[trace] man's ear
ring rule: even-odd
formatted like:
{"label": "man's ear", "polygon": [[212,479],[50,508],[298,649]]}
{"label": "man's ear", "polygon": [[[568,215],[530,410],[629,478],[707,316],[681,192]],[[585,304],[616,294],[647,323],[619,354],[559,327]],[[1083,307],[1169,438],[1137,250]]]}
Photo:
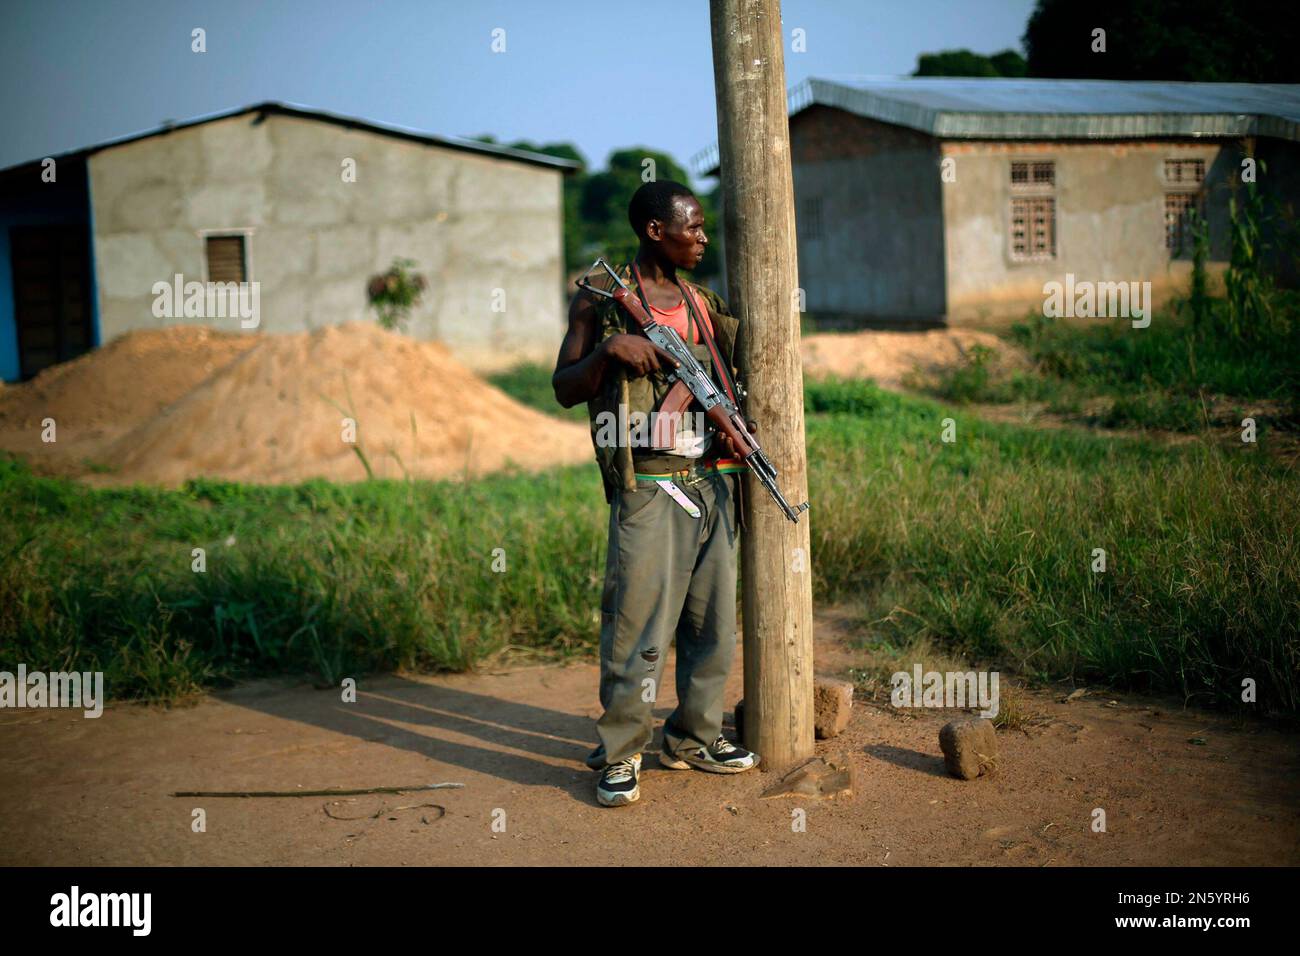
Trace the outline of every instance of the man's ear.
{"label": "man's ear", "polygon": [[645,229],[647,238],[657,242],[662,240],[664,234],[663,223],[656,219],[652,219],[647,222]]}

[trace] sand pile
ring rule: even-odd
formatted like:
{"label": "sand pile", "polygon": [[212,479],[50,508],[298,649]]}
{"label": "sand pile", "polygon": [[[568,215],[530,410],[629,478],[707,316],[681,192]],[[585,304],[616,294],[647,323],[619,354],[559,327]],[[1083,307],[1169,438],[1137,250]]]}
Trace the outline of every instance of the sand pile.
{"label": "sand pile", "polygon": [[[258,336],[249,350],[167,407],[114,440],[98,457],[111,470],[96,480],[114,483],[141,482],[174,485],[197,475],[258,483],[298,482],[315,476],[344,482],[366,479],[366,470],[355,449],[361,448],[377,478],[477,476],[514,464],[528,470],[591,460],[590,436],[585,426],[557,420],[521,405],[459,364],[441,344],[415,341],[365,323],[350,323],[301,334]],[[353,441],[345,418],[356,422]]]}
{"label": "sand pile", "polygon": [[[0,389],[0,448],[23,454],[37,472],[78,476],[97,484],[152,483],[172,486],[199,475],[257,483],[296,482],[313,476],[348,482],[367,477],[357,447],[365,454],[376,477],[478,476],[514,464],[529,470],[592,460],[588,428],[553,418],[522,406],[460,365],[442,344],[415,341],[362,322],[305,333],[285,335],[243,335],[190,326],[132,332],[75,360],[46,370],[30,382]],[[41,420],[54,417],[58,430],[55,444],[41,442]],[[355,443],[343,422],[355,419]]]}
{"label": "sand pile", "polygon": [[175,326],[162,329],[133,331],[119,337],[97,350],[44,370],[28,383],[0,389],[0,430],[33,429],[47,416],[56,420],[60,441],[98,431],[119,432],[147,420],[251,348],[258,339],[246,335],[218,332],[204,326]]}
{"label": "sand pile", "polygon": [[[479,476],[514,464],[528,471],[591,460],[590,436],[584,425],[561,421],[519,404],[458,363],[442,344],[416,341],[367,323],[350,323],[306,333],[283,335],[239,335],[192,325],[133,332],[75,360],[49,369],[29,383],[0,389],[0,448],[23,453],[38,471],[81,476],[97,484],[152,483],[172,486],[202,475],[254,483],[285,483],[319,477],[340,481],[364,480],[360,448],[378,478]],[[954,329],[917,332],[872,331],[812,335],[803,340],[803,366],[809,375],[867,376],[895,389],[914,368],[929,371],[957,363],[977,343],[997,348],[1004,363],[1023,360],[991,333]],[[58,422],[58,442],[48,445],[40,441],[40,422],[49,416]],[[344,419],[355,420],[355,442],[350,433]]]}
{"label": "sand pile", "polygon": [[993,363],[995,369],[1018,366],[1025,362],[1017,350],[992,333],[965,329],[931,329],[923,331],[883,331],[867,330],[849,333],[826,333],[807,336],[802,339],[802,367],[808,376],[869,377],[883,387],[895,389],[902,387],[904,378],[918,369],[923,375],[960,364],[974,345],[983,345],[996,350],[999,358]]}

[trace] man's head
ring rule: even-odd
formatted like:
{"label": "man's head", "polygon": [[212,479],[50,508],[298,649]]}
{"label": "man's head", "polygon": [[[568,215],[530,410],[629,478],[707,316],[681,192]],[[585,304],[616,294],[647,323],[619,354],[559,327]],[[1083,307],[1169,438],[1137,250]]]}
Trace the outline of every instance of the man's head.
{"label": "man's head", "polygon": [[648,247],[678,268],[692,269],[699,264],[709,240],[704,232],[704,218],[699,201],[688,187],[680,183],[664,180],[645,183],[634,193],[629,204],[628,215],[631,226],[640,239],[643,248]]}

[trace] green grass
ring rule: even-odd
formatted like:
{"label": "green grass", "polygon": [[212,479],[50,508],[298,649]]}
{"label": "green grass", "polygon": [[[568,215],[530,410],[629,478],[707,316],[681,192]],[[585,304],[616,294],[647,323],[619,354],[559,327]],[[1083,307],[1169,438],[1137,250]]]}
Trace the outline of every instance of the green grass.
{"label": "green grass", "polygon": [[[116,696],[169,698],[222,679],[281,671],[312,672],[328,684],[365,671],[390,668],[461,669],[510,643],[531,644],[562,653],[590,647],[596,618],[590,596],[598,593],[603,499],[594,469],[566,469],[541,476],[502,476],[470,484],[380,481],[343,485],[315,482],[295,487],[257,487],[210,481],[192,482],[182,490],[89,490],[65,481],[34,477],[11,460],[0,463],[0,500],[8,519],[0,532],[0,648],[4,662],[25,661],[31,669],[102,669]],[[206,571],[192,570],[193,548],[205,549]],[[504,549],[505,574],[492,571],[496,548]]]}
{"label": "green grass", "polygon": [[[1213,445],[1163,446],[1137,439],[1107,439],[1083,431],[1035,430],[971,419],[930,402],[885,394],[873,415],[813,417],[808,428],[813,544],[818,600],[864,599],[874,641],[900,646],[924,639],[958,654],[1005,663],[1024,676],[1106,681],[1117,686],[1177,693],[1202,703],[1239,701],[1242,678],[1253,677],[1275,710],[1292,712],[1300,700],[1300,549],[1292,530],[1300,525],[1300,504],[1294,472],[1250,448],[1229,453]],[[956,442],[947,445],[939,439],[942,417],[956,420]],[[1092,571],[1094,548],[1106,551],[1107,571]]]}
{"label": "green grass", "polygon": [[585,403],[566,410],[556,401],[551,383],[553,367],[530,363],[525,363],[508,370],[486,376],[492,384],[523,403],[542,410],[548,414],[564,419],[584,423],[588,422],[588,412]]}
{"label": "green grass", "polygon": [[[1112,428],[1129,427],[1194,432],[1212,421],[1215,399],[1277,402],[1282,410],[1277,424],[1293,429],[1300,421],[1300,317],[1284,324],[1285,332],[1261,342],[1242,341],[1208,331],[1196,332],[1177,307],[1155,315],[1149,327],[1135,330],[1128,319],[1065,322],[1034,314],[1011,328],[1007,339],[1028,356],[1033,368],[997,374],[994,370],[995,350],[976,345],[965,361],[939,375],[925,390],[940,398],[957,402],[1047,402],[1051,411],[1079,415],[1089,399],[1105,398],[1102,409],[1085,418],[1088,423]],[[1300,307],[1292,297],[1280,296],[1278,308],[1296,314]]]}
{"label": "green grass", "polygon": [[[867,383],[829,380],[806,388],[814,596],[819,603],[852,598],[866,607],[866,637],[882,646],[929,645],[1038,678],[1070,677],[1229,705],[1239,702],[1242,678],[1257,680],[1261,710],[1295,712],[1300,701],[1297,630],[1300,619],[1300,503],[1294,473],[1253,446],[1230,451],[1199,443],[1175,447],[1067,430],[1039,430],[984,422],[949,404],[884,392]],[[33,475],[12,460],[0,466],[0,666],[25,662],[30,670],[103,669],[111,696],[168,699],[224,681],[265,673],[310,673],[323,683],[388,668],[463,669],[511,644],[563,655],[595,652],[607,513],[594,463],[537,475],[502,475],[474,482],[382,482],[256,487],[201,480],[178,491],[93,489]],[[206,572],[190,569],[195,547],[206,549]],[[1105,574],[1090,569],[1097,547],[1108,555]],[[956,442],[941,441],[943,419],[955,420]],[[519,397],[547,409],[546,396],[520,388]],[[504,549],[505,573],[491,568],[496,548]],[[536,369],[513,380],[536,381]]]}

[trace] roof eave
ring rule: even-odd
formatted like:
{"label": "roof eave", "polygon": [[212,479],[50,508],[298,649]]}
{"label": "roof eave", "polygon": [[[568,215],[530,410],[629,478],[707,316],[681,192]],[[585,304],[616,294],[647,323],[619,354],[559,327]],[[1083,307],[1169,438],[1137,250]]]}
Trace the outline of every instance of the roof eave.
{"label": "roof eave", "polygon": [[28,166],[38,165],[50,157],[57,161],[77,157],[83,157],[145,139],[209,123],[250,114],[278,114],[310,119],[420,143],[488,155],[553,169],[567,175],[582,169],[582,164],[575,161],[500,145],[437,135],[401,127],[376,123],[295,104],[271,101],[197,117],[178,123],[165,123],[156,128],[126,135],[86,147],[21,162],[0,170],[0,174],[10,173]]}

